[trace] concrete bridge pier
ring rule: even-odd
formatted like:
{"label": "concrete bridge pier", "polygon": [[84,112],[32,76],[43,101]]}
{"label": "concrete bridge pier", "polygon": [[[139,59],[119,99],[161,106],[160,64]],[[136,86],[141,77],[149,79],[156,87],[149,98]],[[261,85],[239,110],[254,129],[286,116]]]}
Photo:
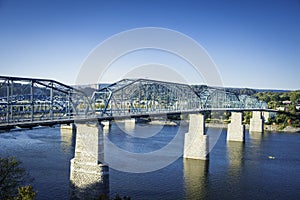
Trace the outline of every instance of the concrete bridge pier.
{"label": "concrete bridge pier", "polygon": [[244,142],[245,138],[245,127],[242,123],[242,112],[231,112],[231,122],[232,123],[228,124],[227,137],[227,141],[237,141]]}
{"label": "concrete bridge pier", "polygon": [[69,123],[71,124],[61,124],[60,127],[61,131],[69,132],[73,133],[71,132],[76,132],[76,125],[73,123]]}
{"label": "concrete bridge pier", "polygon": [[95,199],[102,195],[109,195],[109,169],[108,165],[104,164],[104,145],[103,134],[101,126],[99,126],[98,121],[94,123],[76,123],[77,128],[75,154],[74,158],[71,160],[70,175],[70,199]]}
{"label": "concrete bridge pier", "polygon": [[264,121],[262,116],[262,112],[258,111],[253,111],[252,116],[252,118],[250,120],[250,124],[249,131],[252,132],[258,132],[263,133],[264,131]]}
{"label": "concrete bridge pier", "polygon": [[129,118],[131,119],[126,119],[124,120],[125,124],[125,130],[133,130],[135,127],[135,122],[136,124],[135,119],[136,118]]}
{"label": "concrete bridge pier", "polygon": [[104,130],[109,130],[109,129],[111,125],[111,121],[101,121],[101,123],[103,127]]}
{"label": "concrete bridge pier", "polygon": [[190,117],[189,122],[189,129],[188,133],[185,134],[184,145],[184,152],[183,157],[186,158],[196,159],[203,160],[208,160],[209,158],[209,154],[208,156],[209,150],[209,142],[208,137],[205,133],[205,118],[203,114],[190,114],[189,117]]}

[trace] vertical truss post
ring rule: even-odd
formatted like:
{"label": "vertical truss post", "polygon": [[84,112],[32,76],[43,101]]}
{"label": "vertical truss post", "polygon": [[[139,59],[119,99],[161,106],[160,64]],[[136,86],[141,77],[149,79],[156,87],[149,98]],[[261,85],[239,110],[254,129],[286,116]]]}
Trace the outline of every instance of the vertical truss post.
{"label": "vertical truss post", "polygon": [[160,85],[158,86],[159,100],[159,112],[163,111],[162,110],[162,96],[161,95],[162,91]]}
{"label": "vertical truss post", "polygon": [[14,91],[13,93],[14,89],[14,82],[15,81],[11,80],[10,89],[10,120],[13,120],[13,99]]}
{"label": "vertical truss post", "polygon": [[125,110],[126,108],[124,98],[124,91],[122,88],[121,92],[122,90],[121,95],[121,114],[122,112],[125,116]]}
{"label": "vertical truss post", "polygon": [[191,95],[190,91],[188,91],[188,95],[186,96],[188,96],[187,103],[187,109],[188,111],[191,107]]}
{"label": "vertical truss post", "polygon": [[110,116],[114,115],[113,114],[112,110],[113,108],[113,104],[111,103]]}
{"label": "vertical truss post", "polygon": [[141,105],[140,101],[141,103],[141,82],[139,82],[139,90],[138,103],[138,110],[139,114],[141,111],[140,107]]}
{"label": "vertical truss post", "polygon": [[154,100],[154,109],[152,104],[152,111],[153,109],[156,113],[156,100],[155,96],[156,98],[155,91],[155,86],[152,85],[152,94],[151,92],[150,96],[152,100],[153,102]]}
{"label": "vertical truss post", "polygon": [[148,85],[146,82],[145,98],[146,96],[146,112],[148,112]]}
{"label": "vertical truss post", "polygon": [[31,112],[31,121],[35,120],[34,119],[34,82],[32,79],[31,81],[30,85],[31,83],[30,90],[30,98]]}
{"label": "vertical truss post", "polygon": [[50,105],[49,116],[50,120],[53,120],[53,83],[51,80],[50,87]]}
{"label": "vertical truss post", "polygon": [[70,106],[71,96],[70,89],[68,92],[67,100],[68,98],[67,107],[67,114],[69,120],[71,117]]}
{"label": "vertical truss post", "polygon": [[10,115],[8,114],[10,114],[9,110],[10,112],[10,104],[11,100],[10,95],[10,82],[11,81],[7,80],[7,100],[6,115],[6,120],[8,124],[10,121]]}
{"label": "vertical truss post", "polygon": [[175,109],[177,112],[178,108],[178,92],[176,89],[175,94],[176,101],[174,101],[175,103]]}

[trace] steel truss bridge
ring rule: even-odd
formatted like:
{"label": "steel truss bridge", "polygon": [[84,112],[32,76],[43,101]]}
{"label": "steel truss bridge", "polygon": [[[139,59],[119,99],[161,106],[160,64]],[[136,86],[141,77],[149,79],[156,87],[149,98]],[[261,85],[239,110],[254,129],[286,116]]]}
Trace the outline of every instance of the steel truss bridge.
{"label": "steel truss bridge", "polygon": [[84,93],[81,89],[69,86],[53,80],[0,76],[0,129],[10,129],[16,127],[31,127],[41,125],[50,125],[75,122],[73,120],[88,120],[95,119],[100,120],[148,116],[156,116],[173,114],[192,113],[196,113],[206,111],[246,111],[263,110],[268,111],[267,104],[253,97],[245,95],[239,95],[227,91],[223,88],[219,88],[206,86],[195,87],[185,84],[167,82],[144,79],[124,79],[95,91],[89,96]]}

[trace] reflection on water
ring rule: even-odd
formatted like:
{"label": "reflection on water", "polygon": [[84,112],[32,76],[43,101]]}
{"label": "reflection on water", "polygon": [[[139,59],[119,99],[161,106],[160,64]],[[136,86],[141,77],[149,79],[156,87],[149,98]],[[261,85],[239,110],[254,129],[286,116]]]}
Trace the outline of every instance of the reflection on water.
{"label": "reflection on water", "polygon": [[[209,167],[206,161],[189,160],[180,158],[165,168],[149,173],[128,173],[110,169],[110,191],[113,196],[118,193],[122,196],[128,195],[133,199],[240,199],[246,200],[259,199],[299,199],[300,193],[300,167],[300,141],[300,134],[286,134],[273,132],[264,134],[247,132],[245,144],[233,142],[226,142],[226,131],[223,131],[217,143],[210,154]],[[70,171],[70,161],[74,156],[74,142],[70,133],[63,131],[58,127],[52,128],[42,128],[30,130],[9,132],[0,134],[0,157],[13,156],[23,162],[23,166],[35,179],[32,184],[38,192],[37,200],[58,199],[68,199]],[[161,148],[170,142],[179,128],[174,126],[165,126],[159,134],[149,138],[137,138],[123,132],[124,124],[120,129],[116,124],[112,124],[111,131],[107,136],[113,143],[123,149],[134,152],[151,152]],[[156,131],[158,126],[145,126],[145,133]],[[173,149],[182,151],[183,143]],[[185,130],[179,131],[183,141],[183,135],[187,130],[187,126]],[[120,158],[118,154],[106,154]],[[137,124],[134,132],[140,131]],[[275,160],[268,157],[274,156]]]}
{"label": "reflection on water", "polygon": [[205,199],[207,195],[208,179],[207,174],[208,176],[209,165],[209,161],[190,159],[183,159],[184,165],[184,179],[185,185],[186,199]]}
{"label": "reflection on water", "polygon": [[241,173],[241,171],[243,167],[244,161],[243,157],[244,155],[244,151],[245,145],[243,142],[229,141],[227,143],[227,154],[229,159],[229,163],[230,163],[228,172],[230,176],[237,177],[239,177]]}
{"label": "reflection on water", "polygon": [[72,153],[68,151],[70,151],[70,147],[75,147],[76,135],[76,131],[75,127],[72,127],[74,125],[69,126],[71,127],[66,126],[61,126],[60,130],[61,140],[61,147],[63,152],[68,153]]}
{"label": "reflection on water", "polygon": [[249,132],[249,138],[253,140],[257,140],[255,141],[260,143],[263,138],[264,134],[259,132]]}
{"label": "reflection on water", "polygon": [[126,119],[124,123],[125,125],[125,131],[130,132],[132,132],[133,134],[135,127],[135,122],[131,119],[127,119],[127,121]]}
{"label": "reflection on water", "polygon": [[[250,147],[246,153],[246,155],[252,159],[261,159],[262,155],[262,145],[264,140],[267,136],[267,134],[265,134],[257,132],[249,132],[249,139],[248,146]],[[252,163],[253,165],[256,163]]]}

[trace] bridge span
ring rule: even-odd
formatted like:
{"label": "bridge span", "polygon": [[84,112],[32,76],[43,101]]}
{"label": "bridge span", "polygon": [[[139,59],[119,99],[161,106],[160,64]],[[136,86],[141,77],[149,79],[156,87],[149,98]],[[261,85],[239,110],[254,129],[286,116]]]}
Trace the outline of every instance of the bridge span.
{"label": "bridge span", "polygon": [[190,85],[143,79],[125,79],[117,82],[95,91],[89,96],[82,90],[53,80],[0,76],[0,129],[8,130],[17,127],[51,126],[57,124],[67,124],[72,123],[76,120],[93,120],[97,119],[98,121],[128,118],[137,118],[142,117],[199,113],[215,111],[225,111],[229,112],[236,111],[275,111],[267,109],[267,104],[253,97],[245,95],[237,95],[227,91],[223,88],[217,88],[206,86],[202,86],[197,90]]}
{"label": "bridge span", "polygon": [[244,142],[245,132],[242,113],[246,111],[254,112],[250,121],[250,131],[263,133],[264,119],[262,112],[277,112],[268,108],[266,103],[247,95],[239,95],[228,91],[224,88],[206,86],[194,87],[190,85],[144,79],[124,79],[94,91],[89,95],[79,88],[66,85],[53,80],[0,76],[0,129],[9,130],[15,128],[31,128],[35,126],[52,126],[56,124],[71,124],[70,131],[76,130],[76,139],[75,156],[71,161],[70,172],[70,180],[72,188],[71,199],[97,198],[100,193],[109,193],[109,167],[104,161],[104,154],[103,129],[109,127],[110,121],[124,119],[125,123],[135,124],[135,118],[167,117],[172,116],[189,115],[189,129],[184,138],[184,148],[183,157],[187,159],[209,160],[208,139],[205,128],[205,113],[210,112],[222,111],[231,112],[231,119],[227,131],[227,141],[233,141]]}

